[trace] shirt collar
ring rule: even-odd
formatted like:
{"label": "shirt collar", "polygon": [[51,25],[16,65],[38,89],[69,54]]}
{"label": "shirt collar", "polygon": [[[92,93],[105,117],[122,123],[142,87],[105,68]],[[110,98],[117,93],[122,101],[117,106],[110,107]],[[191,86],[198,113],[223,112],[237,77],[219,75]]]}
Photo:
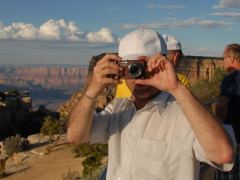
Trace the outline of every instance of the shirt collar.
{"label": "shirt collar", "polygon": [[144,107],[149,108],[150,108],[154,106],[162,107],[162,108],[166,106],[168,102],[169,98],[170,100],[171,95],[169,93],[165,92],[161,92],[154,98]]}
{"label": "shirt collar", "polygon": [[[173,99],[170,97],[172,97],[169,93],[165,92],[160,92],[160,93],[146,104],[144,108],[141,108],[147,110],[153,107],[153,106],[157,106],[162,108],[166,106],[170,101],[168,100]],[[129,99],[128,97],[125,105],[126,109],[128,109],[134,107],[135,107],[133,101],[131,97],[129,97]]]}

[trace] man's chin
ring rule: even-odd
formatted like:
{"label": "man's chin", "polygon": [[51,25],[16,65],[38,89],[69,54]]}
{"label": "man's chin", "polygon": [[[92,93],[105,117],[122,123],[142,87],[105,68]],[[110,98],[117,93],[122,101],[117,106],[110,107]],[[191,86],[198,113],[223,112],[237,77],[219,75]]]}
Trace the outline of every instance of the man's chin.
{"label": "man's chin", "polygon": [[160,92],[159,90],[151,86],[147,85],[136,85],[133,92],[133,96],[138,99],[146,99],[154,97],[154,96]]}
{"label": "man's chin", "polygon": [[136,84],[134,88],[134,90],[138,91],[138,90],[142,91],[143,90],[148,90],[148,89],[152,87],[148,85],[146,85]]}

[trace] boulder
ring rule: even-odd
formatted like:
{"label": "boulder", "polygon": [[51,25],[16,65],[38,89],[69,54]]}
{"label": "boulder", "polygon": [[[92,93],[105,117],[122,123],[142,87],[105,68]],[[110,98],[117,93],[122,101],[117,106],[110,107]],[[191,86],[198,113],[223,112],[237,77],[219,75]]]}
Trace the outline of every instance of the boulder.
{"label": "boulder", "polygon": [[29,142],[29,144],[46,143],[49,141],[49,137],[47,136],[46,136],[39,134],[34,134],[29,136],[28,135],[27,139]]}
{"label": "boulder", "polygon": [[12,158],[13,158],[14,161],[16,165],[20,164],[24,161],[23,160],[29,157],[29,155],[24,154],[26,153],[21,152],[19,153],[14,153]]}

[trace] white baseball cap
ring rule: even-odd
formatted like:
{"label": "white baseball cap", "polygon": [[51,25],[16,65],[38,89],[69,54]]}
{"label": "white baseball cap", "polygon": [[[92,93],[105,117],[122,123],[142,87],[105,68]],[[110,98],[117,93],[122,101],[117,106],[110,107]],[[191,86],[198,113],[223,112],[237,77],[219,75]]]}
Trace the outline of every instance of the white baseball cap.
{"label": "white baseball cap", "polygon": [[164,34],[163,37],[166,42],[167,46],[167,49],[170,50],[180,50],[182,49],[180,41],[176,40],[175,37],[170,35]]}
{"label": "white baseball cap", "polygon": [[167,54],[168,52],[166,43],[162,36],[158,33],[150,29],[145,28],[141,28],[127,34],[120,40],[118,53],[120,57],[121,57],[125,60],[133,60],[140,56],[149,56],[149,57],[153,56],[158,53]]}

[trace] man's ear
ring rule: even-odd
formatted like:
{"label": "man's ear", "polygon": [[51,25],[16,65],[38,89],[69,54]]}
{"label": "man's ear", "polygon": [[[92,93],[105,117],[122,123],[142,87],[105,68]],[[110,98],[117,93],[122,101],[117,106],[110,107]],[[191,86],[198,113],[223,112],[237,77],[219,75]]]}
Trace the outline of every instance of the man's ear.
{"label": "man's ear", "polygon": [[231,64],[234,64],[236,60],[237,59],[233,56],[230,56],[231,60]]}
{"label": "man's ear", "polygon": [[179,52],[176,52],[174,56],[173,61],[174,65],[177,65],[177,61],[179,58],[179,54],[180,56]]}

